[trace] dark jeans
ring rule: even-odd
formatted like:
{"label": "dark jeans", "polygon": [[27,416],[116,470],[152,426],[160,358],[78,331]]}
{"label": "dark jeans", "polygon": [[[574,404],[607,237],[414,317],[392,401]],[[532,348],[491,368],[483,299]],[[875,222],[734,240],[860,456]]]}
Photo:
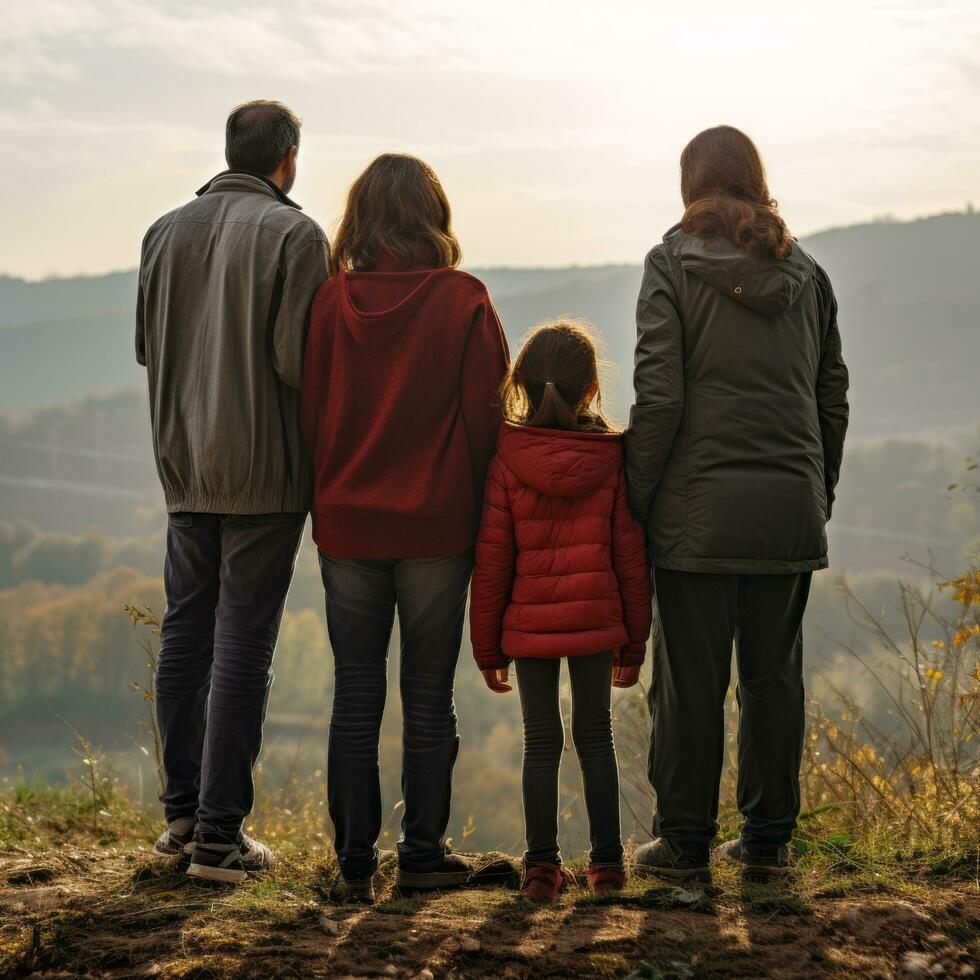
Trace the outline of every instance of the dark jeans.
{"label": "dark jeans", "polygon": [[654,831],[694,854],[704,855],[717,831],[718,795],[725,743],[724,712],[734,639],[738,672],[737,696],[739,706],[737,803],[744,818],[742,839],[748,846],[765,853],[789,841],[800,807],[799,773],[804,735],[804,695],[802,669],[802,623],[810,585],[811,573],[760,575],[688,573],[659,569],[655,572],[657,597],[666,646],[655,662],[651,702],[653,721],[649,776],[658,800]]}
{"label": "dark jeans", "polygon": [[[564,730],[559,701],[561,659],[517,658],[515,664],[524,726],[524,745],[522,781],[527,843],[524,861],[561,863],[558,841],[559,807],[559,770],[564,744]],[[572,736],[581,766],[590,833],[592,864],[621,863],[623,852],[620,827],[619,782],[610,711],[612,652],[567,658],[572,694]]]}
{"label": "dark jeans", "polygon": [[424,871],[443,860],[443,836],[449,820],[452,773],[458,750],[457,721],[453,699],[454,678],[461,642],[467,592],[473,561],[472,550],[452,557],[436,559],[359,560],[319,556],[325,591],[328,631],[335,662],[335,688],[329,736],[327,781],[328,805],[335,832],[335,846],[341,870],[347,880],[362,880],[376,871],[378,860],[377,842],[382,826],[379,738],[387,690],[387,652],[397,606],[401,634],[400,685],[403,715],[402,791],[404,806],[398,850],[399,864],[407,870]]}
{"label": "dark jeans", "polygon": [[166,787],[162,799],[168,821],[196,814],[199,824],[233,835],[238,833],[254,802],[252,770],[260,750],[267,699],[272,680],[271,665],[286,597],[306,515],[286,514],[243,516],[180,513],[170,516],[165,569],[166,607],[162,625],[156,680],[156,711],[161,734]]}

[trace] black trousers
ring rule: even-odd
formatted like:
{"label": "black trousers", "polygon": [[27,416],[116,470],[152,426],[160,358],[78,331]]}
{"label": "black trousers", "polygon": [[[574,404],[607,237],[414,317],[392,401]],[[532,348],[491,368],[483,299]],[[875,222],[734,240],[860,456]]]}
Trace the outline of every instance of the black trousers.
{"label": "black trousers", "polygon": [[305,521],[306,514],[228,515],[180,513],[170,515],[165,569],[166,609],[162,623],[156,679],[156,712],[161,735],[166,785],[162,799],[168,821],[195,814],[200,825],[235,835],[252,808],[254,797],[252,771],[260,750],[264,719],[272,677],[271,666],[286,598]]}
{"label": "black trousers", "polygon": [[810,586],[810,573],[763,575],[705,574],[657,569],[654,576],[666,647],[656,657],[650,698],[653,726],[648,774],[658,801],[653,831],[692,853],[705,854],[717,830],[719,786],[725,745],[724,711],[734,640],[738,671],[737,696],[739,705],[737,802],[744,819],[742,838],[747,845],[761,852],[789,842],[800,807],[799,773],[805,726],[802,666],[802,622]]}
{"label": "black trousers", "polygon": [[[559,810],[559,771],[564,745],[564,730],[559,701],[561,659],[517,658],[515,664],[524,726],[524,746],[522,782],[527,842],[524,862],[560,863],[558,836]],[[572,736],[580,763],[590,829],[591,861],[595,864],[614,864],[622,861],[618,772],[610,713],[612,652],[567,658],[572,696]]]}

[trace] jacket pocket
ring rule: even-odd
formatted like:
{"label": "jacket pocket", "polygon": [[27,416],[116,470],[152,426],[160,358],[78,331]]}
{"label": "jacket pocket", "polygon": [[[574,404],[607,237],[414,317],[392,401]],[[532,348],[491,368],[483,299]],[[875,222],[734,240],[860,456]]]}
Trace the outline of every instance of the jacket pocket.
{"label": "jacket pocket", "polygon": [[191,528],[194,524],[194,516],[192,512],[175,512],[168,515],[169,524],[173,527],[178,528]]}

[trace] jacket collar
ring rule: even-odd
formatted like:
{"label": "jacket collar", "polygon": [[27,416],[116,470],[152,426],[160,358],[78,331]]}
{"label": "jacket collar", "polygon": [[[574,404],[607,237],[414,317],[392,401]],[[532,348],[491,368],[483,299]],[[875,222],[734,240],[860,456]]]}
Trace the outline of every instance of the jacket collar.
{"label": "jacket collar", "polygon": [[264,176],[250,171],[229,169],[214,176],[196,192],[196,196],[201,196],[212,190],[220,189],[215,185],[235,185],[233,189],[262,193],[269,191],[282,203],[298,210],[302,210],[301,206],[290,198],[273,182]]}

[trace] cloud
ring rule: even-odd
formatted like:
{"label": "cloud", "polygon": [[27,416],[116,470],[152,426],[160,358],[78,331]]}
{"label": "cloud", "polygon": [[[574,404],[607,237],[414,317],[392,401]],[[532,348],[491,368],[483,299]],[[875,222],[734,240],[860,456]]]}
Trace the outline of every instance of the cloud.
{"label": "cloud", "polygon": [[110,58],[115,51],[156,55],[162,62],[198,73],[243,78],[259,72],[268,77],[303,81],[355,72],[411,68],[464,68],[478,59],[480,47],[472,33],[460,29],[460,20],[431,3],[368,4],[348,2],[280,4],[161,4],[146,0],[107,0],[98,4],[42,0],[19,8],[1,30],[14,44],[14,53],[0,63],[0,82],[20,88],[61,81],[77,73],[91,53]]}

